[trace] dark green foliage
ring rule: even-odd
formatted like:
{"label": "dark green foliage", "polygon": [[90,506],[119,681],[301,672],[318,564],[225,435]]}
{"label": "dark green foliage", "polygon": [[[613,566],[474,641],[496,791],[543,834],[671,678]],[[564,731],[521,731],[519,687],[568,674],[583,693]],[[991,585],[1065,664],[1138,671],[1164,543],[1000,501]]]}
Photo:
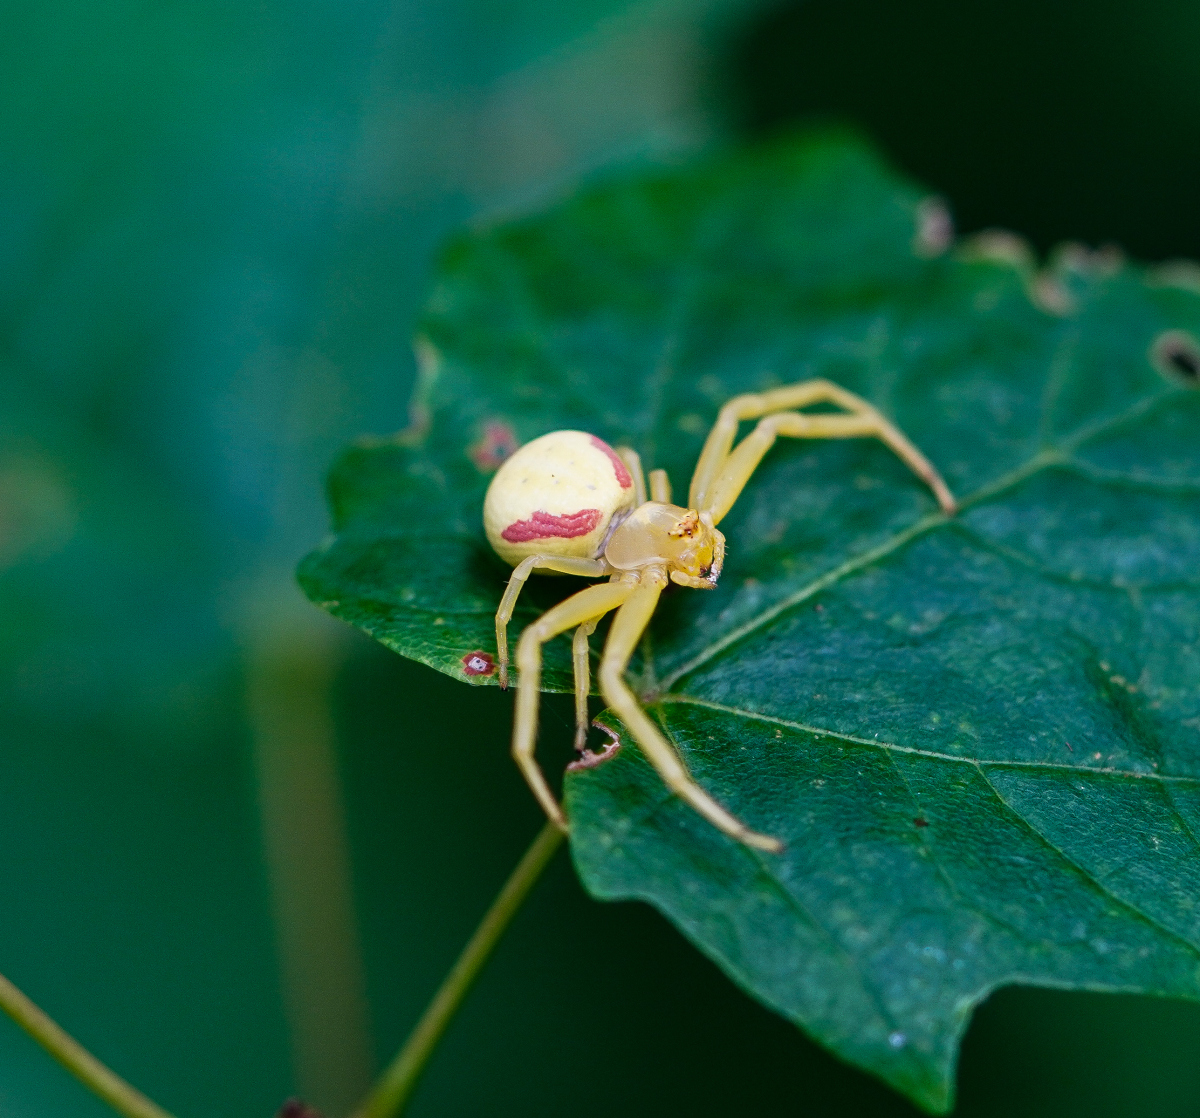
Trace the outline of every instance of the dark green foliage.
{"label": "dark green foliage", "polygon": [[[308,595],[398,651],[463,679],[462,656],[493,648],[492,619],[508,571],[488,550],[480,522],[488,431],[505,424],[520,443],[554,428],[579,427],[635,448],[683,489],[718,404],[735,393],[822,375],[866,396],[891,415],[942,470],[964,509],[950,521],[901,463],[875,441],[777,445],[726,522],[731,554],[717,592],[676,591],[664,598],[635,680],[701,783],[749,824],[785,840],[783,856],[759,855],[727,840],[671,797],[634,749],[567,782],[576,867],[595,896],[644,898],[660,908],[743,987],[839,1053],[935,1111],[950,1106],[957,1045],[973,1007],[996,986],[1012,982],[1200,997],[1200,651],[1200,457],[1195,449],[1200,400],[1172,349],[1200,329],[1200,298],[1186,269],[1148,273],[1108,255],[1068,249],[1041,275],[995,238],[938,254],[936,211],[854,139],[827,135],[592,190],[541,216],[465,237],[448,250],[421,332],[428,359],[413,432],[394,442],[351,450],[332,477],[336,537],[300,570]],[[513,631],[576,584],[543,578],[523,600]],[[568,643],[551,645],[547,686],[569,689]]]}

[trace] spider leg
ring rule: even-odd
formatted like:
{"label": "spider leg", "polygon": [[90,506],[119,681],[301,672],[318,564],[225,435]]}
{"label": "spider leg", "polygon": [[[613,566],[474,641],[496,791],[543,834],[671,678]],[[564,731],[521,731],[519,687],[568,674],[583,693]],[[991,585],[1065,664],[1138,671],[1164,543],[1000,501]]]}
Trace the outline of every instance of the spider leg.
{"label": "spider leg", "polygon": [[588,639],[594,631],[600,619],[596,617],[580,625],[576,630],[572,643],[575,692],[575,715],[576,721],[575,750],[580,753],[584,750],[590,725],[588,703],[590,692],[590,668]]}
{"label": "spider leg", "polygon": [[657,469],[650,472],[650,485],[651,499],[658,503],[670,504],[672,494],[670,481],[666,471],[662,469]]}
{"label": "spider leg", "polygon": [[632,477],[637,504],[640,505],[646,503],[646,487],[641,460],[637,452],[629,447],[622,446],[615,448],[617,455],[621,458]]}
{"label": "spider leg", "polygon": [[585,588],[545,613],[525,629],[518,645],[517,660],[520,671],[512,745],[512,753],[527,782],[551,820],[564,829],[566,825],[561,808],[554,797],[535,758],[543,644],[557,635],[575,626],[584,627],[623,603],[634,590],[634,582],[616,581]]}
{"label": "spider leg", "polygon": [[[830,438],[874,436],[884,442],[932,489],[944,512],[952,514],[958,506],[938,472],[904,434],[869,403],[832,382],[816,379],[765,392],[734,397],[723,406],[702,451],[690,486],[689,507],[713,511],[715,520],[722,518],[778,433],[797,437]],[[804,427],[789,420],[783,427],[755,432],[731,451],[740,420],[753,419],[816,403],[831,403],[844,409],[849,415],[808,415],[801,418],[819,422]],[[744,474],[729,500],[718,516],[712,488],[722,476],[726,489],[737,476]],[[736,468],[731,461],[751,439],[755,439]]]}
{"label": "spider leg", "polygon": [[[956,507],[952,496],[935,470],[897,429],[885,429],[882,417],[863,415],[812,414],[793,412],[779,412],[763,418],[752,432],[729,455],[711,484],[701,511],[710,511],[715,525],[727,514],[763,457],[779,435],[800,438],[842,438],[872,436],[879,438],[892,448],[933,490],[945,512],[952,513]],[[897,439],[904,441],[898,446]]]}
{"label": "spider leg", "polygon": [[623,675],[637,643],[650,620],[667,580],[665,572],[652,570],[645,573],[614,618],[599,670],[600,686],[605,700],[632,732],[642,750],[668,787],[724,833],[752,847],[777,853],[782,847],[778,840],[752,831],[720,806],[691,778],[675,750],[643,708],[624,681]]}
{"label": "spider leg", "polygon": [[513,570],[495,617],[499,685],[506,689],[508,681],[507,625],[511,619],[518,596],[529,576],[535,570],[548,570],[585,577],[600,577],[610,572],[608,566],[602,559],[584,559],[558,556],[534,555],[522,560]]}

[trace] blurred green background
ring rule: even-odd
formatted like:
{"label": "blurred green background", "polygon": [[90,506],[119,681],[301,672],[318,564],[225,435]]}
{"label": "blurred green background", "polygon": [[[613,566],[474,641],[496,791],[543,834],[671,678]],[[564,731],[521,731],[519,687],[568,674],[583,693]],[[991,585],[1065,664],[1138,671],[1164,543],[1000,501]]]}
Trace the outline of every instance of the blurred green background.
{"label": "blurred green background", "polygon": [[[0,968],[103,1058],[182,1118],[270,1114],[295,1091],[337,1112],[397,1046],[540,820],[506,753],[508,697],[467,688],[375,648],[300,601],[290,570],[326,529],[320,478],[342,443],[403,427],[414,370],[408,336],[441,236],[462,222],[530,207],[600,168],[661,161],[817,116],[856,120],[907,170],[948,195],[964,230],[999,224],[1027,232],[1042,250],[1065,237],[1122,244],[1143,259],[1199,254],[1200,7],[1177,0],[1018,0],[1005,6],[820,0],[778,6],[741,0],[218,2],[68,0],[62,5],[5,5],[0,49],[0,891]],[[912,1115],[911,1108],[740,994],[648,908],[587,901],[561,855],[504,942],[429,1070],[413,1115]],[[1006,989],[983,1006],[965,1042],[960,1115],[1194,1116],[1200,1109],[1200,1006],[1121,997]],[[5,1020],[0,1022],[0,1114],[14,1118],[107,1113]],[[569,710],[557,702],[548,717],[547,757],[566,757]]]}

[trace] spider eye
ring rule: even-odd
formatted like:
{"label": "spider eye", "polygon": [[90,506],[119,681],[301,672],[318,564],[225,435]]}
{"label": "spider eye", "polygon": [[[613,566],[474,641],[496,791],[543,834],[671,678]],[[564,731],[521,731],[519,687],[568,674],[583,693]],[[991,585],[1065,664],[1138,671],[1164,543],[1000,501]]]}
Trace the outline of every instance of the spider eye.
{"label": "spider eye", "polygon": [[685,516],[678,520],[674,526],[668,530],[668,535],[676,539],[684,537],[691,538],[695,535],[699,522],[699,518],[695,511],[689,511]]}

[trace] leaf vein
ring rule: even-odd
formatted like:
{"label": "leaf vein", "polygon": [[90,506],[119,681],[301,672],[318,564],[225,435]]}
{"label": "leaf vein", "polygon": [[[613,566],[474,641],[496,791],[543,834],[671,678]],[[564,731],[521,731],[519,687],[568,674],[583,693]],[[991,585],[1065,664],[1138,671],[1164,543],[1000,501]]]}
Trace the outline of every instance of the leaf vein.
{"label": "leaf vein", "polygon": [[[928,853],[935,869],[952,896],[963,910],[974,914],[984,922],[1002,930],[1021,942],[1030,943],[1029,938],[1011,924],[966,897],[946,867],[940,851],[923,830],[917,830],[917,840]],[[885,750],[884,755],[901,781],[912,805],[912,809],[919,816],[922,809],[908,777],[900,766],[894,750]]]}
{"label": "leaf vein", "polygon": [[956,520],[950,527],[968,538],[974,545],[1002,559],[1009,560],[1032,571],[1047,580],[1073,587],[1084,587],[1128,596],[1132,590],[1156,590],[1166,587],[1173,589],[1200,588],[1200,581],[1176,580],[1140,583],[1115,581],[1079,576],[1056,570],[1029,553],[990,537],[975,527]]}
{"label": "leaf vein", "polygon": [[741,626],[732,630],[705,648],[701,653],[674,671],[661,682],[662,688],[669,688],[680,679],[711,659],[726,648],[752,633],[778,616],[846,576],[884,557],[925,532],[948,522],[946,517],[940,513],[928,515],[879,546],[852,558],[815,579],[802,588],[770,606]]}
{"label": "leaf vein", "polygon": [[1200,851],[1200,841],[1186,818],[1179,809],[1169,785],[1165,784],[1161,786],[1166,804],[1172,815],[1180,825],[1184,833],[1196,849]]}
{"label": "leaf vein", "polygon": [[1073,456],[1062,460],[1061,467],[1086,479],[1117,488],[1170,494],[1175,493],[1187,494],[1200,493],[1200,478],[1181,478],[1175,479],[1143,477],[1097,466],[1085,460]]}
{"label": "leaf vein", "polygon": [[673,703],[692,705],[750,720],[759,721],[823,737],[829,737],[852,744],[961,764],[1006,769],[1058,770],[1079,774],[1092,774],[1173,784],[1188,787],[1200,787],[1200,777],[1136,771],[1112,767],[1078,765],[1048,761],[1006,760],[959,755],[856,736],[843,732],[687,695],[673,693],[659,696],[654,705]]}
{"label": "leaf vein", "polygon": [[1146,912],[1134,903],[1117,895],[1092,872],[1057,845],[1016,807],[1003,794],[991,780],[981,765],[976,765],[977,770],[985,783],[1003,807],[1037,839],[1047,848],[1053,852],[1067,865],[1073,868],[1082,879],[1091,884],[1096,891],[1149,926],[1171,939],[1183,944],[1192,954],[1200,958],[1200,948],[1184,935],[1172,929]]}

